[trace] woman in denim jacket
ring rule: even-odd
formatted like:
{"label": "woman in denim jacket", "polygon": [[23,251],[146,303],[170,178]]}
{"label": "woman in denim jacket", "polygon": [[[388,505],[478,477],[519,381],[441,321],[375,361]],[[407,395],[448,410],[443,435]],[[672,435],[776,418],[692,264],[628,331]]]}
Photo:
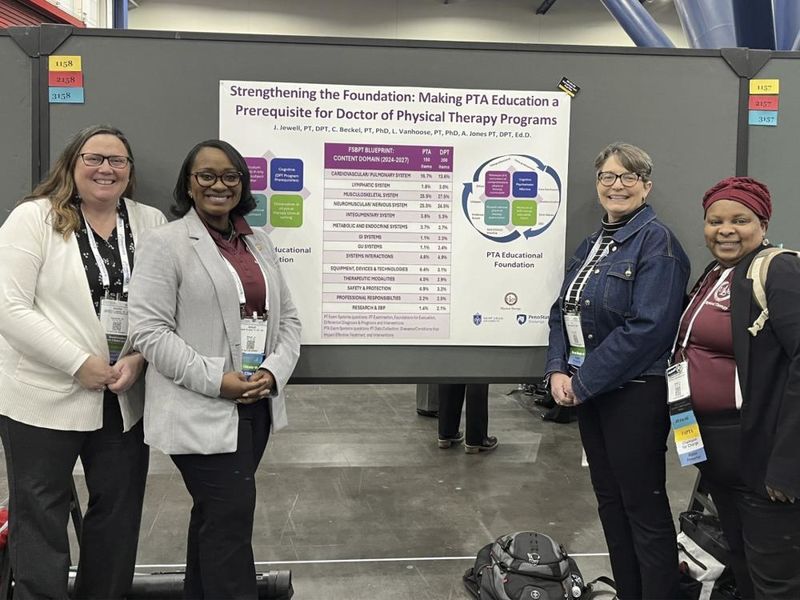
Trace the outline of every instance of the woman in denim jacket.
{"label": "woman in denim jacket", "polygon": [[664,376],[667,359],[681,313],[690,267],[688,258],[672,232],[658,220],[646,200],[651,188],[652,159],[641,149],[628,144],[614,143],[605,148],[595,160],[598,199],[605,212],[601,228],[583,241],[568,264],[565,280],[549,315],[550,335],[546,370],[554,398],[562,406],[578,406],[579,426],[606,540],[619,598],[675,598],[679,596],[675,532],[665,487],[665,455],[669,421]]}

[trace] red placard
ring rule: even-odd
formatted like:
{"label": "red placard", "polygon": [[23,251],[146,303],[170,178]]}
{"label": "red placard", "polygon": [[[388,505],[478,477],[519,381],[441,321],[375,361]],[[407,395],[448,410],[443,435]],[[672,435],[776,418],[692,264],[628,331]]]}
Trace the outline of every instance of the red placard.
{"label": "red placard", "polygon": [[779,106],[779,95],[749,95],[749,104],[748,106],[749,110],[778,110]]}
{"label": "red placard", "polygon": [[49,71],[49,87],[83,87],[83,74],[79,71]]}

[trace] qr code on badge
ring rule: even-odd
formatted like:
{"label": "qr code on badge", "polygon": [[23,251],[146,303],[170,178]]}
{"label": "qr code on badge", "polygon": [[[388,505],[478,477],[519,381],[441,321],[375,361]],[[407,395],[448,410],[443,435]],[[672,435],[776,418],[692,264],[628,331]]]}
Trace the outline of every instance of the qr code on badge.
{"label": "qr code on badge", "polygon": [[111,325],[111,329],[113,333],[122,333],[123,331],[123,323],[121,319],[113,319]]}
{"label": "qr code on badge", "polygon": [[247,336],[246,337],[246,348],[247,350],[251,350],[255,348],[256,342],[256,336],[253,336],[249,335]]}

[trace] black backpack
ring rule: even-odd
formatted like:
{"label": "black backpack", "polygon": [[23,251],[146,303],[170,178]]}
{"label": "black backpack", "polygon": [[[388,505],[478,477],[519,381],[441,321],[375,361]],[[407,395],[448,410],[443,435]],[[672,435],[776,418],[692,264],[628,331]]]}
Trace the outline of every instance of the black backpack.
{"label": "black backpack", "polygon": [[589,592],[577,565],[561,545],[545,534],[534,532],[518,532],[502,536],[493,543],[486,545],[479,551],[474,566],[466,571],[463,577],[465,587],[474,597],[483,600],[558,600],[579,598]]}

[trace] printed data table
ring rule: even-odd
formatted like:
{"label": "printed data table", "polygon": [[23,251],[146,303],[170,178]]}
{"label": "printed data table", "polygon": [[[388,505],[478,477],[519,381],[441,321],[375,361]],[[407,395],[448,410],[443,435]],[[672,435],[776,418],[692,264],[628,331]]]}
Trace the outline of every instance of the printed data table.
{"label": "printed data table", "polygon": [[453,147],[439,146],[326,143],[323,231],[322,335],[325,339],[347,338],[384,339],[447,339],[450,333],[451,264],[453,176]]}

